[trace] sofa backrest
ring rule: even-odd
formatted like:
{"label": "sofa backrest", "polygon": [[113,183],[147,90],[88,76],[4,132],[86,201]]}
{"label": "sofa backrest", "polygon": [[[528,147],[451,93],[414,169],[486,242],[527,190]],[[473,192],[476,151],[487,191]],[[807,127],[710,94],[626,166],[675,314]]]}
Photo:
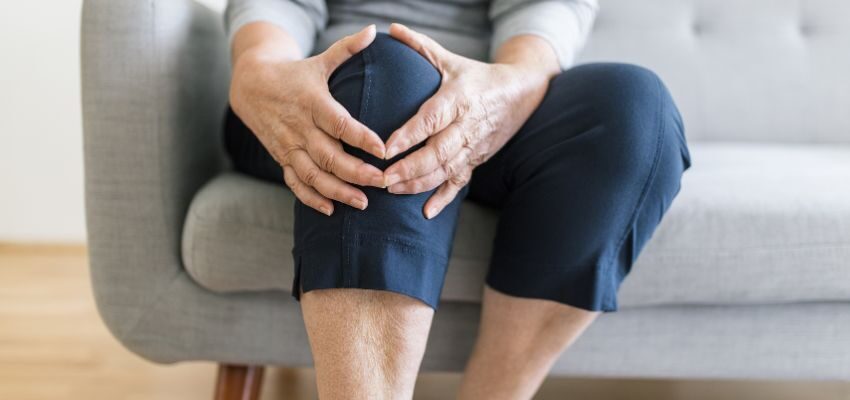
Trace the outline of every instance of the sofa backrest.
{"label": "sofa backrest", "polygon": [[605,61],[624,61],[646,66],[656,71],[670,88],[685,119],[689,140],[771,141],[776,142],[850,142],[850,1],[842,0],[600,0],[601,8],[590,40],[581,56],[580,62]]}

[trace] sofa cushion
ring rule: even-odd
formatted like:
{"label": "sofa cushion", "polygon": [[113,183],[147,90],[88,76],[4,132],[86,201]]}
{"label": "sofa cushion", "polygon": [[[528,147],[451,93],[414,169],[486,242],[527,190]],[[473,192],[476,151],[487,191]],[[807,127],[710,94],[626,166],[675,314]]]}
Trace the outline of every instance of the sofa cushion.
{"label": "sofa cushion", "polygon": [[[745,304],[850,300],[850,146],[708,143],[691,144],[693,167],[685,173],[681,192],[620,290],[620,307],[666,304]],[[233,172],[213,178],[195,197],[188,212],[183,237],[183,261],[189,273],[202,287],[221,292],[269,290],[290,290],[293,275],[292,250],[292,215],[294,199],[287,188]],[[442,300],[479,302],[499,212],[466,200],[463,206]]]}

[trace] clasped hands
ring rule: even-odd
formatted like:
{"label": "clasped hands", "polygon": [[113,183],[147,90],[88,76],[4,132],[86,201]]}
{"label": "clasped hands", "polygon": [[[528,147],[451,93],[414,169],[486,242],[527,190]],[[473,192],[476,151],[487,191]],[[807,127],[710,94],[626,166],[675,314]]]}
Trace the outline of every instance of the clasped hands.
{"label": "clasped hands", "polygon": [[[490,158],[515,134],[541,101],[552,75],[552,69],[540,69],[532,63],[483,63],[452,53],[427,36],[399,24],[390,26],[390,35],[415,50],[435,66],[442,76],[441,86],[404,125],[391,134],[386,143],[375,133],[351,116],[330,95],[327,83],[329,76],[339,65],[371,44],[376,34],[374,24],[338,41],[321,54],[300,60],[284,59],[265,49],[247,52],[235,63],[231,91],[231,104],[283,169],[285,182],[303,203],[327,215],[333,212],[333,199],[363,210],[369,205],[366,195],[351,184],[385,187],[390,193],[411,194],[437,189],[422,207],[424,216],[430,219],[439,214],[471,179],[473,169]],[[390,159],[423,141],[425,145],[382,171],[344,151],[341,142],[348,143],[380,158]],[[267,88],[286,88],[285,92]]]}

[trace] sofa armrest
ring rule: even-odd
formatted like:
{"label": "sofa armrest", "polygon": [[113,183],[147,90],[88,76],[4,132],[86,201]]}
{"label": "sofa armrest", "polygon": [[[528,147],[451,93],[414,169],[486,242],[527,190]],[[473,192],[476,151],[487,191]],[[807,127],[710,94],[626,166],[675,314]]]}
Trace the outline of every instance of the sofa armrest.
{"label": "sofa armrest", "polygon": [[120,341],[129,334],[152,306],[184,272],[181,262],[180,243],[183,222],[191,199],[199,188],[222,168],[224,161],[220,137],[221,121],[226,106],[229,71],[226,43],[221,16],[190,0],[85,0],[82,11],[81,54],[86,208],[88,243],[93,287],[99,311],[110,330]]}

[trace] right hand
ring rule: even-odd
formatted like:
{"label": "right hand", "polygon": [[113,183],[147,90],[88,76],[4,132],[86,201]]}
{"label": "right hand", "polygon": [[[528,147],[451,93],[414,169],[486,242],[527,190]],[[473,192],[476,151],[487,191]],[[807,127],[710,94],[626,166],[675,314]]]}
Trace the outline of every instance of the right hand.
{"label": "right hand", "polygon": [[385,152],[384,142],[379,136],[354,118],[330,94],[328,80],[332,72],[345,61],[365,48],[375,39],[375,25],[370,25],[359,32],[341,39],[321,54],[301,60],[284,58],[262,46],[242,52],[234,62],[230,93],[230,104],[234,111],[255,134],[274,159],[283,167],[285,183],[301,202],[327,215],[333,212],[333,199],[362,210],[366,208],[368,200],[364,193],[349,183],[383,187],[383,171],[345,152],[340,140],[383,159]]}

